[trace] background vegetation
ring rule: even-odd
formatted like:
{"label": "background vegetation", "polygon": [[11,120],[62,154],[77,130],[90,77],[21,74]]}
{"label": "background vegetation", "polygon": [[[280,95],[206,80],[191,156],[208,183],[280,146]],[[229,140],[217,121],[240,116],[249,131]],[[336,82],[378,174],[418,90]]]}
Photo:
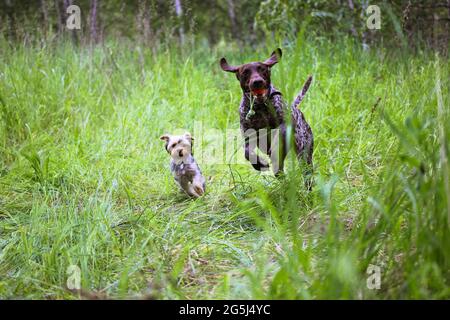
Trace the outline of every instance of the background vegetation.
{"label": "background vegetation", "polygon": [[[0,78],[0,298],[78,298],[82,297],[143,298],[394,299],[407,298],[450,299],[449,84],[447,3],[421,2],[381,2],[382,30],[367,31],[363,11],[368,2],[282,1],[219,1],[131,2],[75,1],[82,10],[82,31],[66,31],[61,16],[70,1],[42,1],[29,4],[11,0],[1,3]],[[168,157],[158,136],[181,128],[192,131],[196,120],[220,130],[238,127],[239,86],[234,78],[218,69],[218,59],[225,55],[231,63],[264,59],[278,45],[284,49],[283,59],[272,71],[273,81],[289,101],[309,74],[314,75],[314,83],[301,107],[315,134],[315,187],[309,195],[304,189],[300,169],[290,160],[286,177],[279,179],[254,172],[250,165],[218,165],[201,167],[208,180],[207,195],[193,202],[178,191],[168,169]],[[67,290],[68,266],[81,268],[82,293]],[[369,265],[381,267],[381,289],[371,291],[367,286]],[[420,29],[431,18],[433,29]],[[175,3],[183,8],[178,16]]]}

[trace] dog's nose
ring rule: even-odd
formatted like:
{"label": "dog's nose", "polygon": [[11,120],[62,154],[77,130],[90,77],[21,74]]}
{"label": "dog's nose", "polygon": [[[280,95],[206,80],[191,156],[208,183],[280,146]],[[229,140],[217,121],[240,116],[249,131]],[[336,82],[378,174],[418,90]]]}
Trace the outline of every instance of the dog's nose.
{"label": "dog's nose", "polygon": [[253,87],[257,89],[263,87],[264,82],[262,81],[264,80],[257,80],[253,81]]}
{"label": "dog's nose", "polygon": [[184,156],[183,155],[183,151],[182,150],[178,150],[180,151],[178,152],[180,157]]}

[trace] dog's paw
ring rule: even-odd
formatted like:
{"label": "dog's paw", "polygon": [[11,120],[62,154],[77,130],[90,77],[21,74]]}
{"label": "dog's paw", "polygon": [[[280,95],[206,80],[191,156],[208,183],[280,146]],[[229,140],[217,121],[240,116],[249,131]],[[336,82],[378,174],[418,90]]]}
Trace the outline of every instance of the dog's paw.
{"label": "dog's paw", "polygon": [[261,162],[259,162],[255,164],[252,164],[253,168],[258,171],[265,171],[269,170],[270,167],[269,164]]}
{"label": "dog's paw", "polygon": [[202,196],[204,193],[204,191],[202,187],[198,185],[194,185],[194,189],[196,193],[200,196]]}
{"label": "dog's paw", "polygon": [[285,176],[284,171],[280,170],[279,170],[275,172],[274,171],[274,176],[277,178],[284,178]]}

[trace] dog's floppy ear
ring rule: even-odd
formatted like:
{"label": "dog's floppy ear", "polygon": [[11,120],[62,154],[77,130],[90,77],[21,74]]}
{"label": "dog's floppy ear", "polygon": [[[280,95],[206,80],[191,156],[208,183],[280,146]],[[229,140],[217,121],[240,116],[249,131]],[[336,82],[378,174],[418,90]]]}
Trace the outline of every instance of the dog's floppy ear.
{"label": "dog's floppy ear", "polygon": [[235,66],[230,66],[226,60],[225,58],[221,58],[220,63],[221,68],[225,71],[230,72],[236,73],[238,71],[239,67]]}
{"label": "dog's floppy ear", "polygon": [[183,135],[188,139],[192,141],[190,142],[194,141],[194,139],[189,132],[187,132]]}
{"label": "dog's floppy ear", "polygon": [[170,136],[171,135],[165,134],[161,136],[160,135],[160,140],[163,140],[167,142],[168,140],[169,142]]}
{"label": "dog's floppy ear", "polygon": [[191,154],[194,155],[193,150],[193,145],[194,139],[189,132],[185,132],[185,134],[184,135],[187,140],[188,138],[191,144]]}
{"label": "dog's floppy ear", "polygon": [[263,62],[268,66],[271,67],[277,63],[282,56],[282,52],[280,48],[278,48],[271,54],[270,58]]}

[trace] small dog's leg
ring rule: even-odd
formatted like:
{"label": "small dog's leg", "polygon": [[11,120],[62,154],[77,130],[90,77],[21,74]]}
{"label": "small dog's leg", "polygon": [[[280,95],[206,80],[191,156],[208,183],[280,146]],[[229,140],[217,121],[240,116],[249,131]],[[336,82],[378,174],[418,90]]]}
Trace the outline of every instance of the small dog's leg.
{"label": "small dog's leg", "polygon": [[199,196],[194,188],[193,184],[191,183],[186,179],[182,179],[179,183],[180,186],[182,190],[192,197],[198,198]]}
{"label": "small dog's leg", "polygon": [[200,174],[195,175],[192,182],[192,186],[195,192],[200,196],[201,196],[204,194],[205,190],[205,181],[204,177]]}
{"label": "small dog's leg", "polygon": [[194,184],[189,184],[189,185],[186,191],[188,195],[195,198],[198,198],[202,195],[197,192],[197,190],[196,186],[194,186]]}

